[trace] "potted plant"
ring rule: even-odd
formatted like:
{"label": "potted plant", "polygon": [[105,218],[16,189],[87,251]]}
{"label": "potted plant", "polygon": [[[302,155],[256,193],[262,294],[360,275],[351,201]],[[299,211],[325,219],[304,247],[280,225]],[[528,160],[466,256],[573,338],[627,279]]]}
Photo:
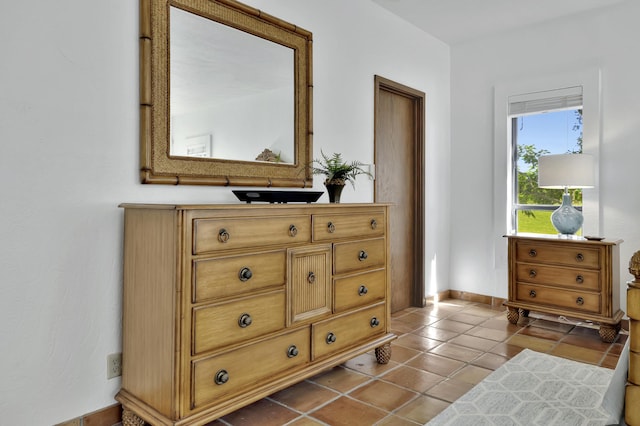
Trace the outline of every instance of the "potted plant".
{"label": "potted plant", "polygon": [[335,153],[331,156],[328,156],[321,151],[322,159],[314,159],[312,169],[313,174],[322,174],[326,176],[324,183],[328,192],[330,203],[339,203],[342,190],[348,181],[355,189],[355,178],[359,175],[363,175],[373,176],[362,168],[364,164],[358,161],[353,161],[348,163],[343,160],[340,153]]}

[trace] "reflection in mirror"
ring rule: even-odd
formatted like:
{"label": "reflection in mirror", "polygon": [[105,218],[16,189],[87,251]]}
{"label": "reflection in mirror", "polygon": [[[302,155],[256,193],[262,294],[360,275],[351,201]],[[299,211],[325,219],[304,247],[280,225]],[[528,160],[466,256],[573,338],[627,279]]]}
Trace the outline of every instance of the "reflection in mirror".
{"label": "reflection in mirror", "polygon": [[288,163],[294,163],[294,53],[292,49],[174,7],[170,7],[170,132],[171,138],[170,155],[249,161],[261,160]]}

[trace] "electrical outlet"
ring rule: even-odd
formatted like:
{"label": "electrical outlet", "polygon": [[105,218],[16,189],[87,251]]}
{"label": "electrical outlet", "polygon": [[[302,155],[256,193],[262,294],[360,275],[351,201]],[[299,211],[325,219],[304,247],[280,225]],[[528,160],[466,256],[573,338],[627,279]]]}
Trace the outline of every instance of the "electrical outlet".
{"label": "electrical outlet", "polygon": [[115,353],[107,356],[107,379],[109,379],[123,375],[122,374],[122,353]]}

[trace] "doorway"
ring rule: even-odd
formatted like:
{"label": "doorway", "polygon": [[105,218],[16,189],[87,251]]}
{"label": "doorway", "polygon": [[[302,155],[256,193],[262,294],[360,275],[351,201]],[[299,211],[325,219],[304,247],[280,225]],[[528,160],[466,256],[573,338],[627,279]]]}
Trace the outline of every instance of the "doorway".
{"label": "doorway", "polygon": [[411,306],[424,306],[425,300],[424,277],[424,197],[424,187],[425,93],[375,75],[374,111],[374,161],[376,168],[375,173],[374,196],[375,202],[390,203],[389,231],[391,279],[391,312],[396,312]]}

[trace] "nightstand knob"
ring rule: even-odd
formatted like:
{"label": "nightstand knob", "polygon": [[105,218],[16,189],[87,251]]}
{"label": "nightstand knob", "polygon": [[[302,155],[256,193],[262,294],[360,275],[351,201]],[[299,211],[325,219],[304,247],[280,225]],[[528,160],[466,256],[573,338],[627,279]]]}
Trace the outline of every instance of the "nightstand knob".
{"label": "nightstand knob", "polygon": [[336,342],[337,338],[335,334],[331,332],[327,334],[326,339],[326,343],[328,344],[332,344],[332,343]]}
{"label": "nightstand knob", "polygon": [[380,325],[380,322],[378,318],[374,317],[370,320],[370,325],[373,329],[374,328]]}
{"label": "nightstand knob", "polygon": [[226,229],[223,228],[219,230],[218,237],[219,242],[223,243],[227,243],[230,238],[230,234],[229,233]]}
{"label": "nightstand knob", "polygon": [[578,253],[576,256],[576,260],[577,262],[581,262],[584,261],[584,255],[582,253]]}
{"label": "nightstand knob", "polygon": [[533,269],[531,269],[529,273],[529,275],[532,279],[533,278],[537,276],[537,271]]}
{"label": "nightstand knob", "polygon": [[229,375],[227,371],[223,369],[224,370],[219,370],[216,374],[214,378],[214,382],[218,385],[226,384],[229,380]]}
{"label": "nightstand knob", "polygon": [[363,296],[367,294],[368,292],[367,286],[361,285],[358,290],[358,292],[359,296]]}
{"label": "nightstand knob", "polygon": [[536,257],[537,255],[537,251],[534,249],[530,249],[529,252],[529,256],[532,257]]}
{"label": "nightstand knob", "polygon": [[314,272],[309,272],[308,277],[307,279],[310,284],[313,284],[315,282],[316,278]]}
{"label": "nightstand knob", "polygon": [[370,223],[371,229],[375,230],[377,227],[377,223],[376,219],[372,219]]}
{"label": "nightstand knob", "polygon": [[295,237],[296,236],[298,232],[297,227],[293,224],[291,224],[289,228],[289,234],[291,237]]}
{"label": "nightstand knob", "polygon": [[294,345],[292,345],[288,348],[287,352],[287,356],[290,358],[292,358],[298,356],[299,352],[298,348]]}
{"label": "nightstand knob", "polygon": [[336,228],[333,222],[328,222],[327,227],[329,233],[334,233]]}
{"label": "nightstand knob", "polygon": [[239,272],[238,276],[239,276],[240,281],[245,282],[252,278],[252,271],[247,267],[243,267]]}
{"label": "nightstand knob", "polygon": [[576,300],[576,304],[578,305],[582,305],[584,304],[584,300],[583,297],[578,297]]}
{"label": "nightstand knob", "polygon": [[241,328],[245,328],[251,325],[252,324],[252,320],[251,316],[247,313],[245,313],[241,315],[238,320],[238,324]]}
{"label": "nightstand knob", "polygon": [[536,296],[536,291],[534,290],[530,290],[529,295],[531,298],[535,298]]}
{"label": "nightstand knob", "polygon": [[576,281],[579,285],[580,284],[584,283],[584,277],[581,275],[577,275],[576,277]]}
{"label": "nightstand knob", "polygon": [[368,257],[368,255],[366,251],[362,250],[359,253],[358,257],[359,261],[363,261],[367,259]]}

